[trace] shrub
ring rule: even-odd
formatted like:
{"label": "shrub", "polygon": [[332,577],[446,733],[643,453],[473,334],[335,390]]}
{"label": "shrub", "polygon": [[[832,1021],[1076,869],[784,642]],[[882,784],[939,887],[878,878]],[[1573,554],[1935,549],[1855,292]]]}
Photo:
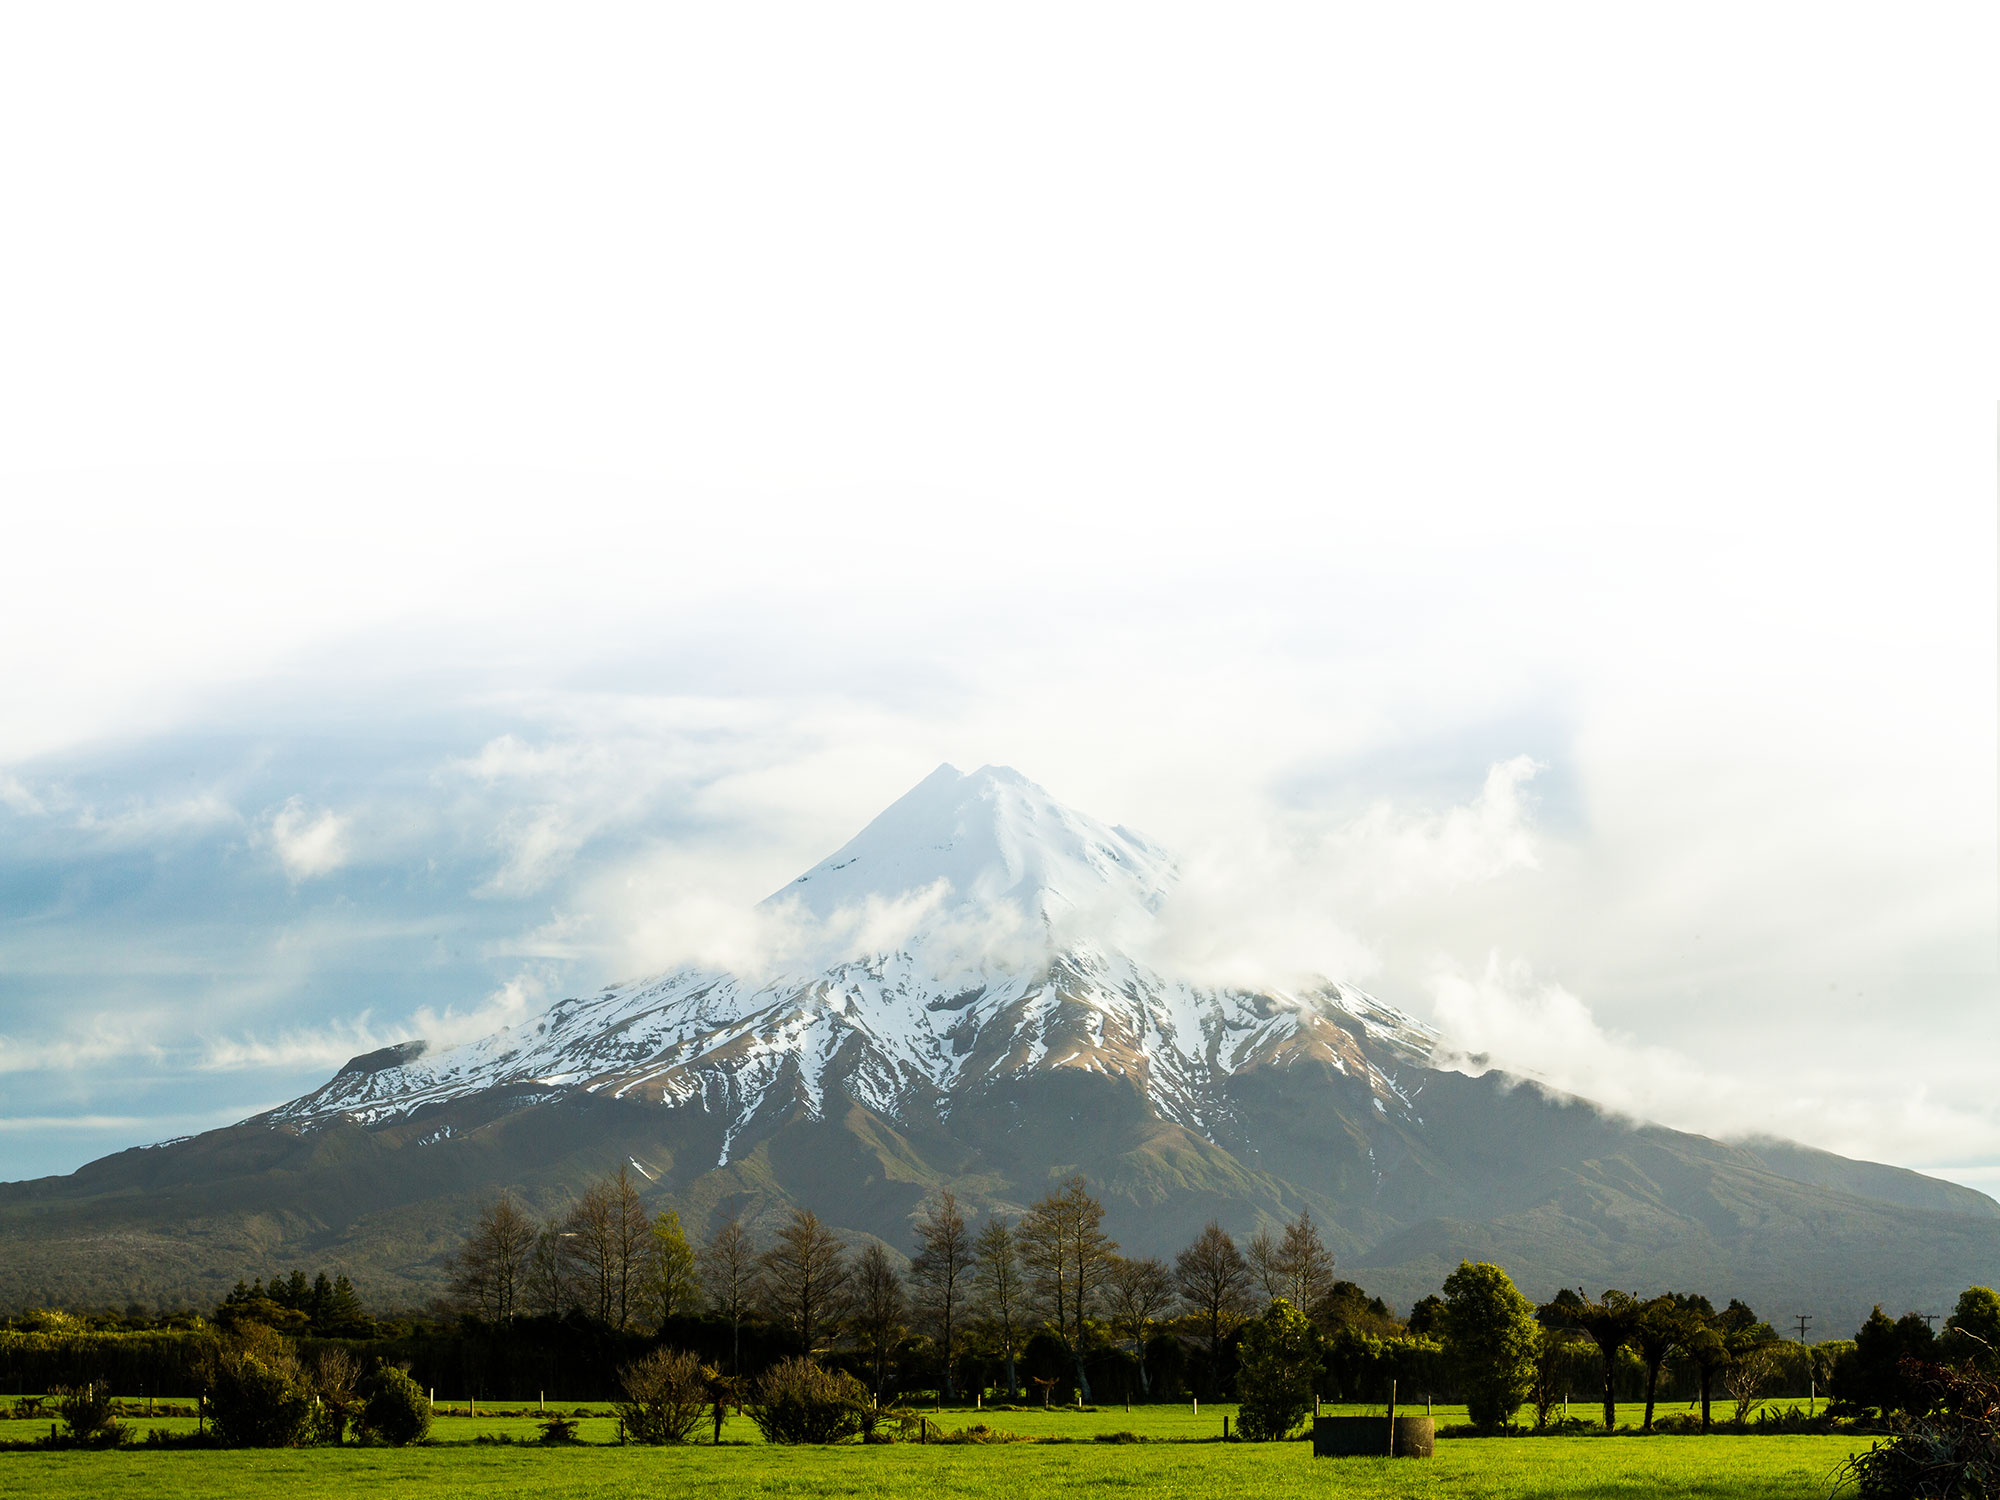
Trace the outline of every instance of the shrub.
{"label": "shrub", "polygon": [[1312,1324],[1289,1301],[1279,1298],[1263,1315],[1246,1325],[1240,1344],[1238,1435],[1250,1441],[1279,1440],[1289,1435],[1313,1408],[1313,1379],[1319,1368],[1317,1340]]}
{"label": "shrub", "polygon": [[1906,1360],[1898,1378],[1930,1414],[1892,1418],[1896,1436],[1849,1460],[1846,1471],[1856,1479],[1863,1500],[1929,1500],[1933,1497],[1984,1497],[2000,1492],[2000,1382],[1969,1364],[1955,1369]]}
{"label": "shrub", "polygon": [[540,1422],[541,1435],[538,1441],[552,1445],[576,1443],[580,1418],[565,1418],[558,1414]]}
{"label": "shrub", "polygon": [[392,1446],[403,1446],[422,1440],[430,1431],[432,1416],[430,1407],[422,1391],[405,1371],[392,1366],[384,1366],[370,1379],[360,1417],[360,1426],[366,1438]]}
{"label": "shrub", "polygon": [[868,1392],[857,1379],[842,1372],[829,1372],[805,1358],[790,1358],[770,1368],[757,1382],[745,1408],[767,1443],[834,1443],[852,1437],[861,1430],[863,1416],[869,1404]]}
{"label": "shrub", "polygon": [[708,1375],[695,1355],[659,1347],[621,1370],[620,1379],[628,1399],[616,1405],[628,1438],[647,1444],[678,1444],[687,1442],[707,1413],[709,1398]]}
{"label": "shrub", "polygon": [[221,1444],[234,1447],[285,1447],[305,1444],[313,1439],[313,1403],[290,1345],[271,1330],[251,1325],[216,1348],[208,1375],[208,1401],[212,1427]]}
{"label": "shrub", "polygon": [[55,1406],[72,1442],[91,1445],[111,1445],[130,1438],[115,1420],[113,1400],[106,1385],[100,1382],[77,1388],[57,1388]]}

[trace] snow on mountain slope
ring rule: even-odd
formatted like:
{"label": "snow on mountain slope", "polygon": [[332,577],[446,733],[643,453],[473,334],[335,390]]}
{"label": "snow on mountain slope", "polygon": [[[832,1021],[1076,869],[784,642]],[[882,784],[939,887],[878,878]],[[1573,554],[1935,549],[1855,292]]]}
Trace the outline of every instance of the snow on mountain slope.
{"label": "snow on mountain slope", "polygon": [[1357,990],[1327,980],[1284,992],[1205,986],[1159,973],[1136,959],[1175,874],[1172,859],[1139,836],[1072,811],[1013,770],[989,766],[967,776],[943,765],[842,847],[761,905],[792,938],[793,961],[759,977],[688,968],[560,1002],[539,1021],[433,1055],[416,1042],[355,1059],[326,1085],[266,1117],[306,1125],[341,1116],[365,1122],[398,1117],[423,1104],[505,1086],[521,1090],[521,1102],[576,1089],[723,1114],[729,1141],[765,1109],[825,1112],[842,1095],[895,1119],[917,1111],[946,1115],[965,1093],[1026,1072],[1075,1068],[1130,1079],[1164,1117],[1211,1135],[1230,1074],[1313,1058],[1366,1082],[1379,1111],[1403,1115],[1411,1106],[1395,1082],[1394,1065],[1424,1061],[1435,1039],[1429,1029]]}

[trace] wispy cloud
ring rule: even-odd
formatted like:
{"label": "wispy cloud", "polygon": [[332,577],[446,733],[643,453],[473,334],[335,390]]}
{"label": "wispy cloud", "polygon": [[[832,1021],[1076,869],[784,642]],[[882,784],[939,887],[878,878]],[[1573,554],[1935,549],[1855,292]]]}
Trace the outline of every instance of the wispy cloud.
{"label": "wispy cloud", "polygon": [[213,1037],[203,1043],[193,1067],[206,1072],[231,1072],[258,1069],[290,1069],[337,1064],[359,1053],[377,1049],[393,1040],[371,1024],[371,1012],[364,1011],[352,1019],[313,1026],[290,1028],[264,1036],[248,1033],[230,1037]]}
{"label": "wispy cloud", "polygon": [[169,1057],[170,1048],[146,1029],[146,1022],[140,1017],[111,1014],[96,1016],[82,1028],[42,1037],[0,1035],[0,1073],[38,1072],[67,1073],[91,1069],[107,1063],[137,1059],[159,1062]]}
{"label": "wispy cloud", "polygon": [[0,805],[22,815],[39,816],[46,812],[44,805],[18,778],[4,770],[0,770]]}

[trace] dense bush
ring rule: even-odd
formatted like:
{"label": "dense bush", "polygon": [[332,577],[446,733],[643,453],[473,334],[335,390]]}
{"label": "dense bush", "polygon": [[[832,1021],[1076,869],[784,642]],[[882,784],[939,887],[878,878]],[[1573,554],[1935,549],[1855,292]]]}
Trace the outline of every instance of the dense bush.
{"label": "dense bush", "polygon": [[687,1442],[706,1414],[709,1402],[709,1375],[695,1356],[681,1351],[659,1348],[625,1367],[620,1376],[627,1399],[616,1406],[628,1437],[646,1444],[678,1444]]}
{"label": "dense bush", "polygon": [[1894,1418],[1895,1436],[1848,1461],[1863,1500],[1975,1500],[2000,1494],[2000,1382],[1969,1364],[1955,1369],[1906,1360],[1898,1375],[1912,1398],[1911,1405],[1927,1414]]}
{"label": "dense bush", "polygon": [[869,1403],[868,1391],[858,1380],[844,1372],[829,1372],[807,1359],[791,1358],[772,1366],[756,1383],[745,1408],[767,1443],[837,1443],[860,1432]]}
{"label": "dense bush", "polygon": [[239,1447],[282,1447],[306,1444],[315,1439],[313,1400],[290,1344],[271,1330],[252,1326],[215,1347],[207,1378],[209,1415],[215,1435],[225,1445]]}
{"label": "dense bush", "polygon": [[1279,1440],[1289,1435],[1313,1409],[1314,1379],[1319,1370],[1318,1340],[1312,1323],[1287,1300],[1280,1298],[1260,1317],[1246,1325],[1239,1343],[1240,1364],[1238,1432],[1245,1440]]}
{"label": "dense bush", "polygon": [[406,1372],[393,1366],[384,1366],[371,1377],[366,1386],[366,1398],[360,1413],[360,1428],[367,1439],[393,1446],[402,1446],[421,1441],[430,1431],[432,1417],[430,1405],[423,1392]]}

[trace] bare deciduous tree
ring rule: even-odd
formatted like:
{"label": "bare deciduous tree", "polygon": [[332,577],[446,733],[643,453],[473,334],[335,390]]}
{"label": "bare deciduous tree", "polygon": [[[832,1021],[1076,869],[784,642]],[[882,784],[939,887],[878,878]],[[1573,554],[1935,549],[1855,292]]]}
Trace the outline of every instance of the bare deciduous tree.
{"label": "bare deciduous tree", "polygon": [[891,1361],[904,1333],[904,1321],[908,1308],[903,1285],[885,1249],[871,1242],[858,1256],[852,1277],[852,1326],[873,1373],[872,1388],[878,1406],[881,1402]]}
{"label": "bare deciduous tree", "polygon": [[629,1325],[650,1232],[645,1211],[627,1167],[621,1165],[616,1176],[592,1182],[574,1205],[564,1225],[563,1245],[585,1294],[586,1304],[600,1323],[622,1329]]}
{"label": "bare deciduous tree", "polygon": [[971,1239],[953,1193],[946,1190],[922,1212],[915,1224],[918,1248],[909,1272],[917,1314],[939,1348],[943,1363],[943,1394],[948,1399],[956,1399],[955,1376],[957,1336],[964,1317],[967,1285],[974,1255]]}
{"label": "bare deciduous tree", "polygon": [[1776,1373],[1777,1361],[1773,1351],[1767,1347],[1751,1347],[1741,1352],[1723,1371],[1723,1384],[1733,1403],[1735,1424],[1740,1428],[1746,1423],[1756,1407],[1762,1403],[1763,1393]]}
{"label": "bare deciduous tree", "polygon": [[777,1238],[777,1243],[760,1257],[760,1286],[762,1300],[773,1320],[788,1329],[798,1341],[803,1357],[811,1359],[842,1312],[849,1274],[843,1243],[809,1210],[797,1209]]}
{"label": "bare deciduous tree", "polygon": [[1089,1400],[1090,1388],[1084,1364],[1086,1323],[1099,1296],[1111,1256],[1118,1245],[1102,1232],[1103,1207],[1089,1192],[1080,1174],[1036,1203],[1022,1219],[1016,1241],[1035,1300],[1068,1345],[1076,1367],[1078,1389]]}
{"label": "bare deciduous tree", "polygon": [[1005,1366],[1008,1395],[1011,1399],[1021,1394],[1017,1371],[1022,1291],[1020,1261],[1012,1230],[1006,1222],[996,1217],[990,1221],[975,1240],[975,1282],[983,1315],[990,1321]]}
{"label": "bare deciduous tree", "polygon": [[1139,1369],[1142,1393],[1150,1396],[1150,1377],[1145,1364],[1145,1345],[1154,1321],[1171,1306],[1174,1296],[1174,1278],[1164,1262],[1155,1258],[1129,1259],[1115,1255],[1109,1258],[1104,1297],[1115,1330],[1127,1338]]}
{"label": "bare deciduous tree", "polygon": [[1201,1323],[1213,1371],[1224,1341],[1251,1311],[1252,1270],[1247,1260],[1218,1221],[1210,1220],[1191,1244],[1179,1253],[1175,1263],[1176,1286],[1184,1305]]}
{"label": "bare deciduous tree", "polygon": [[1297,1218],[1286,1227],[1279,1248],[1279,1267],[1284,1283],[1283,1295],[1307,1317],[1317,1317],[1334,1286],[1335,1259],[1324,1243],[1307,1210],[1302,1208]]}
{"label": "bare deciduous tree", "polygon": [[562,1316],[578,1305],[572,1257],[566,1252],[565,1232],[560,1221],[550,1220],[537,1231],[529,1256],[525,1285],[527,1306],[534,1314],[554,1318]]}
{"label": "bare deciduous tree", "polygon": [[1252,1282],[1267,1304],[1286,1295],[1287,1286],[1280,1247],[1275,1237],[1266,1229],[1260,1228],[1248,1243],[1246,1255]]}
{"label": "bare deciduous tree", "polygon": [[730,1321],[732,1332],[731,1376],[740,1375],[740,1328],[755,1296],[759,1264],[753,1243],[737,1216],[731,1215],[718,1226],[699,1255],[698,1274],[716,1312]]}
{"label": "bare deciduous tree", "polygon": [[452,1262],[452,1298],[460,1309],[495,1325],[508,1325],[527,1301],[531,1261],[537,1237],[536,1226],[505,1191],[483,1209]]}

